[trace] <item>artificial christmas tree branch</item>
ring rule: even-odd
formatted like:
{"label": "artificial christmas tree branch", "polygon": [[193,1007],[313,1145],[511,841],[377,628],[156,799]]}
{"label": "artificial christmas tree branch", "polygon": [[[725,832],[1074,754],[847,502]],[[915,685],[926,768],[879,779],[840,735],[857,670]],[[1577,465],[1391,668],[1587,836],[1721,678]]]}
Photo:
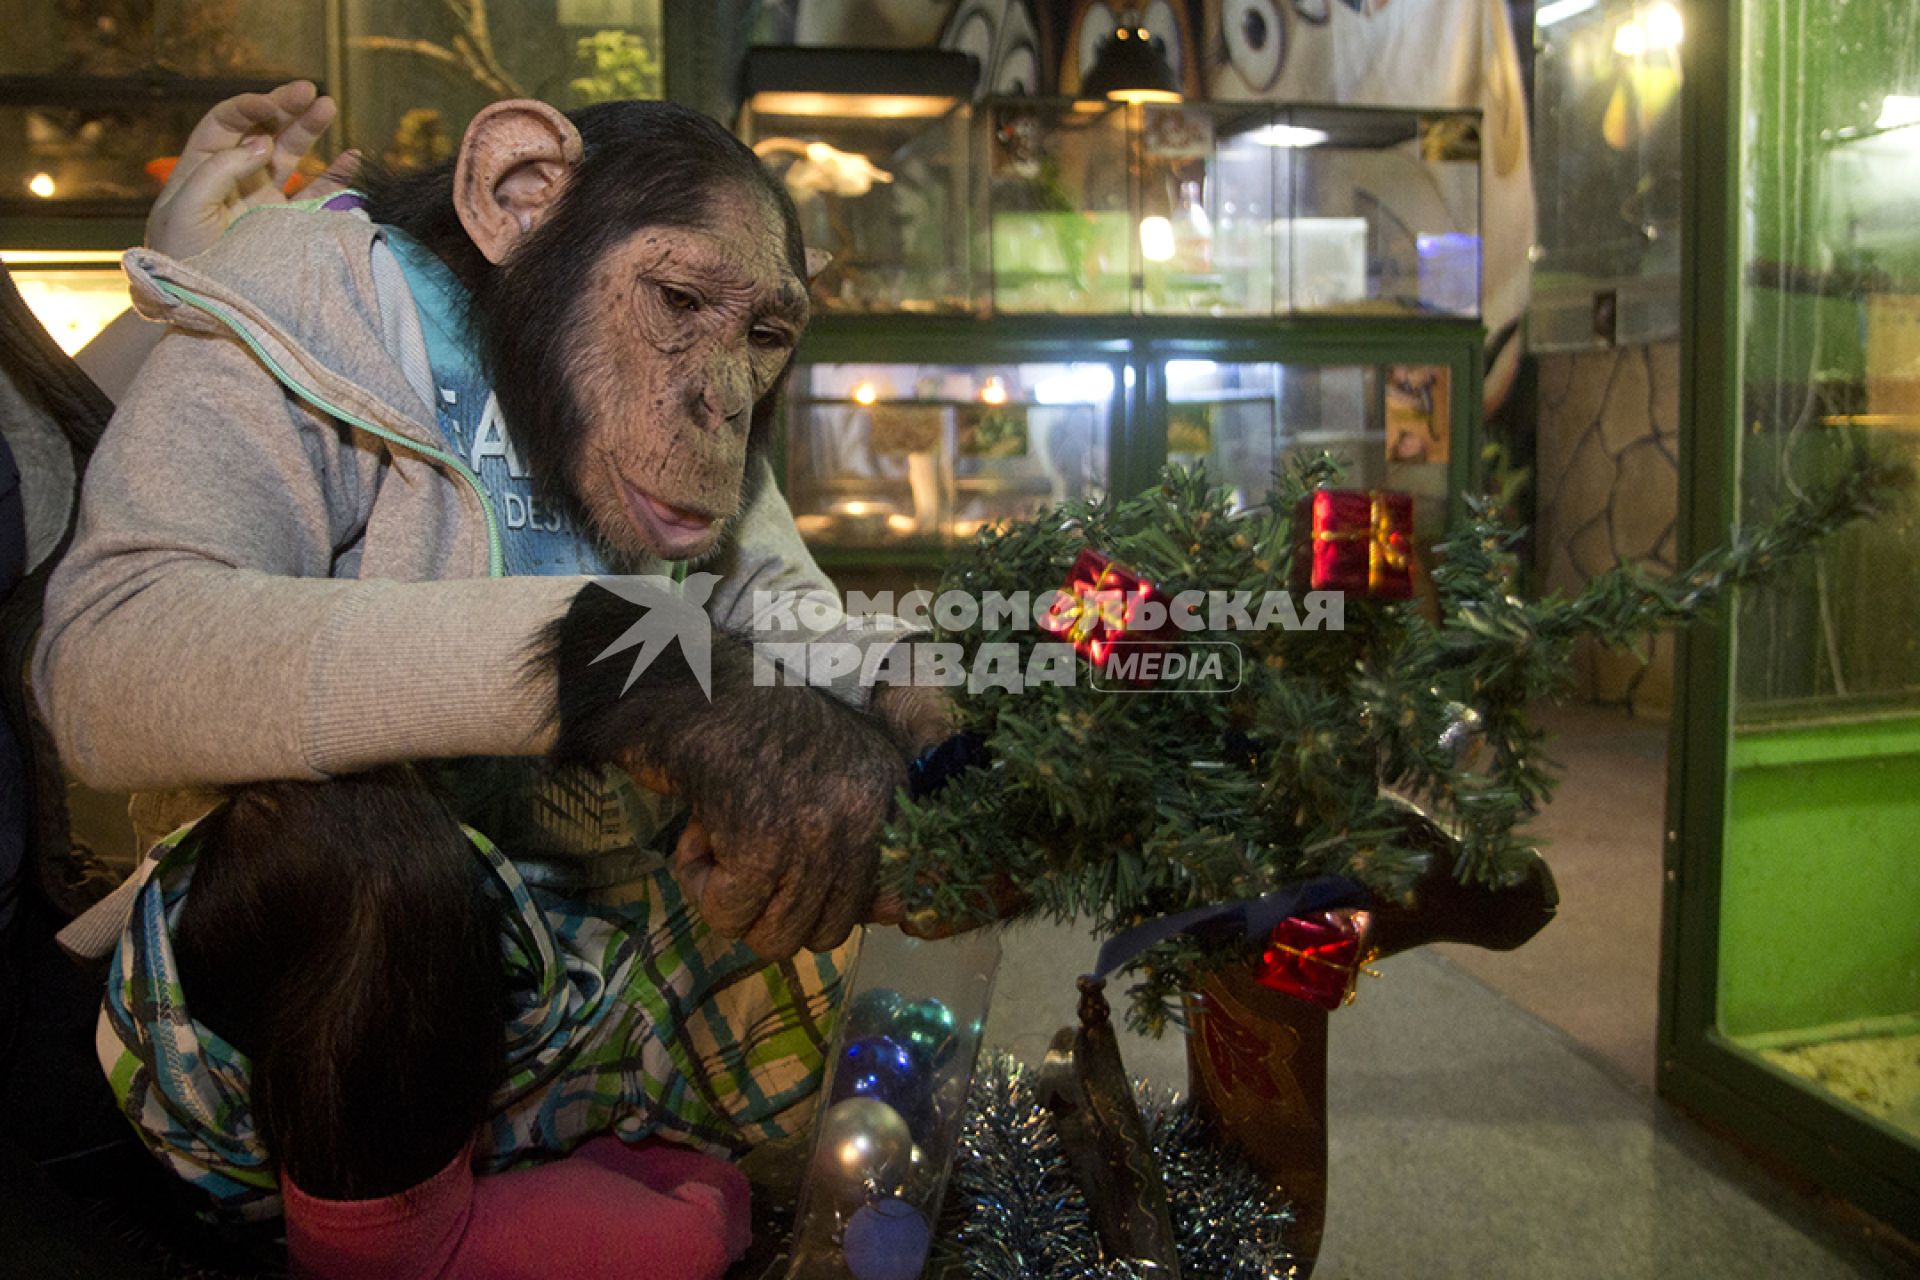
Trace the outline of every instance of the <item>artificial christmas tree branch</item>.
{"label": "artificial christmas tree branch", "polygon": [[[1656,630],[1697,621],[1739,587],[1758,583],[1844,525],[1874,511],[1899,476],[1857,453],[1828,481],[1792,499],[1678,576],[1660,579],[1623,564],[1569,598],[1522,599],[1514,582],[1517,533],[1476,502],[1455,534],[1432,549],[1437,622],[1411,601],[1348,592],[1340,630],[1236,629],[1214,618],[1182,640],[1237,646],[1243,675],[1232,690],[1128,697],[1090,682],[955,690],[957,729],[979,740],[990,765],[957,773],[939,791],[898,805],[883,846],[883,886],[922,924],[977,925],[1025,913],[1084,918],[1109,937],[1171,912],[1259,897],[1314,875],[1348,875],[1389,903],[1405,900],[1435,865],[1436,831],[1458,882],[1496,890],[1544,875],[1526,830],[1556,782],[1528,707],[1564,688],[1576,639],[1627,648]],[[1295,520],[1302,503],[1337,480],[1339,467],[1324,457],[1288,466],[1262,508],[1243,514],[1198,470],[1169,469],[1158,488],[1139,497],[1078,502],[980,537],[946,572],[941,591],[1040,595],[1059,587],[1089,547],[1165,597],[1184,591],[1240,593],[1256,602],[1299,581],[1309,549]],[[1133,1023],[1155,1033],[1177,1016],[1178,997],[1203,971],[1247,957],[1244,936],[1174,936],[1134,961]],[[960,629],[935,627],[934,641],[958,643],[970,664],[982,644],[1060,644],[1059,636],[998,620]],[[1418,803],[1434,821],[1410,822],[1407,800]]]}

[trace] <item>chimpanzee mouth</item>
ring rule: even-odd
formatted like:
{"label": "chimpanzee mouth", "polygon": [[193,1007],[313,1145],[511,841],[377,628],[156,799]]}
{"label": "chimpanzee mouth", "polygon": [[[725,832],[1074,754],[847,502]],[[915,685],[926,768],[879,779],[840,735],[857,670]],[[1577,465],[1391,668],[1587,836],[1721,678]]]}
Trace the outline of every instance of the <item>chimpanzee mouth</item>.
{"label": "chimpanzee mouth", "polygon": [[670,559],[682,559],[698,554],[706,549],[719,522],[716,517],[670,504],[646,494],[621,477],[618,481],[624,505],[636,525],[645,532],[660,554]]}

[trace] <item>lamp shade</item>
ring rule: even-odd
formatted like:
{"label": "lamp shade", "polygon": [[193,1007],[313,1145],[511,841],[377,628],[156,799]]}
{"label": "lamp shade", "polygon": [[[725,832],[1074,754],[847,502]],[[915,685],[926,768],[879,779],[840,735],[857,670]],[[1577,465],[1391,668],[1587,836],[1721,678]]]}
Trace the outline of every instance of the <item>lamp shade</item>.
{"label": "lamp shade", "polygon": [[1141,27],[1118,27],[1103,40],[1097,52],[1094,64],[1082,80],[1082,96],[1141,102],[1178,102],[1182,97],[1177,78],[1166,58],[1164,41]]}

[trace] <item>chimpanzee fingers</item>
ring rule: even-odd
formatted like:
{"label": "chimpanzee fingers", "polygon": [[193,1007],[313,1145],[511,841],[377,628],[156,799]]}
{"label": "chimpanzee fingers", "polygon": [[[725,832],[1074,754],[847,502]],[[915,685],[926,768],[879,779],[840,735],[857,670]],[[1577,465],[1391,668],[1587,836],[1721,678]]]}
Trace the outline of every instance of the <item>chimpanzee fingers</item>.
{"label": "chimpanzee fingers", "polygon": [[819,918],[806,943],[807,950],[818,952],[829,951],[843,943],[858,923],[871,914],[870,905],[874,899],[874,885],[878,855],[870,849],[856,853],[850,853],[823,904]]}
{"label": "chimpanzee fingers", "polygon": [[816,931],[825,905],[835,886],[835,877],[826,872],[818,858],[807,856],[809,851],[789,849],[786,853],[786,864],[779,888],[762,915],[747,932],[744,942],[759,955],[768,960],[785,960],[800,951]]}
{"label": "chimpanzee fingers", "polygon": [[670,857],[669,868],[687,901],[697,906],[703,895],[707,881],[716,865],[710,838],[704,826],[690,818]]}
{"label": "chimpanzee fingers", "polygon": [[725,937],[742,938],[767,910],[778,883],[775,875],[769,870],[717,856],[714,866],[702,884],[697,903],[700,914],[714,931]]}

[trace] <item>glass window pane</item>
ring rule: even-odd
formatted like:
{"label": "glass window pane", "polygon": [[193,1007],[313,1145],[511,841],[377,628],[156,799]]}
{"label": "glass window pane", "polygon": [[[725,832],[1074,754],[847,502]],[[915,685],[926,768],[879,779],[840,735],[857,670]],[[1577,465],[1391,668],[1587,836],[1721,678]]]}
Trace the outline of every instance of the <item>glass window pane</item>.
{"label": "glass window pane", "polygon": [[617,99],[663,95],[662,0],[564,0],[534,4],[479,0],[451,6],[442,0],[341,0],[346,37],[343,104],[346,143],[403,171],[427,167],[450,157],[467,120],[483,106],[499,98],[530,96],[567,107]]}
{"label": "glass window pane", "polygon": [[822,546],[871,546],[968,538],[985,526],[1031,515],[1053,503],[1094,494],[1105,485],[1109,426],[1120,382],[1115,368],[1105,362],[1030,363],[997,365],[818,364],[801,367],[788,394],[787,494],[803,535]]}
{"label": "glass window pane", "polygon": [[[1911,620],[1920,615],[1920,524],[1907,501],[1889,516],[1850,529],[1774,586],[1742,596],[1735,621],[1728,819],[1722,857],[1717,1024],[1735,1043],[1800,1076],[1835,1105],[1858,1109],[1920,1139],[1920,884],[1913,872],[1913,832],[1920,823],[1920,644]],[[1743,0],[1742,105],[1736,124],[1740,187],[1737,333],[1741,360],[1737,470],[1742,518],[1762,515],[1864,442],[1894,458],[1920,464],[1920,186],[1920,12],[1907,0],[1852,0],[1843,22],[1814,0]]]}

